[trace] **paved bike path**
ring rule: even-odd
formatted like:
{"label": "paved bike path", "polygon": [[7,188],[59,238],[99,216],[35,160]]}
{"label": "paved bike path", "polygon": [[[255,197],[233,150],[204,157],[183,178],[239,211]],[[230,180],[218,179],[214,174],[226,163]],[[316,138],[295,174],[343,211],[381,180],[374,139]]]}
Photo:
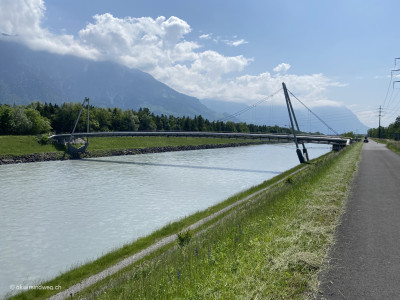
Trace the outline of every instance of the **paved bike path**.
{"label": "paved bike path", "polygon": [[400,299],[400,155],[388,150],[384,145],[371,141],[363,146],[361,161],[358,172],[354,180],[352,191],[349,197],[346,209],[336,233],[336,242],[330,253],[330,261],[328,270],[322,273],[320,277],[321,281],[319,299]]}

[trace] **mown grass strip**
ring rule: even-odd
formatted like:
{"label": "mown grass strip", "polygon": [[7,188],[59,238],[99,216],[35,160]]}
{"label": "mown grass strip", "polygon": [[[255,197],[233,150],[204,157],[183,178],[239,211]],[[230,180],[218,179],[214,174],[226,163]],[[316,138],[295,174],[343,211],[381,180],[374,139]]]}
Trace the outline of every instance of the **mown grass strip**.
{"label": "mown grass strip", "polygon": [[221,144],[238,143],[253,142],[257,143],[257,141],[246,139],[213,138],[178,137],[105,137],[100,137],[96,138],[91,138],[89,141],[89,145],[91,151],[102,150],[107,150],[130,149],[135,148],[139,149],[144,148],[150,148],[170,146],[193,146],[198,145]]}
{"label": "mown grass strip", "polygon": [[[242,139],[216,138],[203,138],[181,137],[100,137],[96,138],[90,138],[88,151],[97,152],[104,152],[116,150],[153,148],[162,147],[193,146],[204,145],[249,143],[250,142],[256,144],[260,142],[256,140]],[[56,152],[63,153],[66,151],[66,147],[52,144],[42,145],[39,142],[39,138],[35,136],[0,136],[0,155],[3,156],[30,155],[29,154]]]}
{"label": "mown grass strip", "polygon": [[0,155],[23,155],[37,153],[57,152],[62,151],[54,145],[43,145],[39,144],[37,136],[0,136]]}
{"label": "mown grass strip", "polygon": [[316,291],[317,283],[317,275],[329,247],[332,243],[334,230],[343,208],[344,200],[359,160],[362,144],[358,144],[337,154],[325,156],[318,164],[313,164],[299,176],[294,176],[284,184],[270,190],[256,201],[238,208],[235,214],[214,226],[204,233],[192,239],[189,244],[183,247],[178,247],[138,266],[131,267],[110,279],[106,280],[76,297],[111,299],[152,299],[187,298],[198,299],[221,298],[229,299],[238,298],[259,298],[264,299],[295,298],[306,298]]}

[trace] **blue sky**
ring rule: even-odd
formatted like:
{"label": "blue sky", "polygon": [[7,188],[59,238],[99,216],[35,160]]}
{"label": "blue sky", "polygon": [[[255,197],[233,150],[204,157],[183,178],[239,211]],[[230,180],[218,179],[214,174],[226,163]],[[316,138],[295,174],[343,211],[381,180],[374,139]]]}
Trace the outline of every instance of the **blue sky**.
{"label": "blue sky", "polygon": [[111,60],[133,68],[139,68],[179,91],[197,97],[242,102],[251,104],[279,89],[281,81],[285,81],[289,89],[310,106],[329,105],[346,105],[367,125],[377,127],[377,113],[379,105],[384,105],[383,126],[393,121],[400,112],[399,86],[393,90],[391,82],[397,78],[390,77],[395,57],[400,57],[400,41],[397,26],[400,1],[330,1],[287,1],[233,1],[150,0],[142,1],[24,0],[0,0],[0,31],[17,37],[2,37],[2,39],[16,39],[34,49],[86,57],[97,60]]}

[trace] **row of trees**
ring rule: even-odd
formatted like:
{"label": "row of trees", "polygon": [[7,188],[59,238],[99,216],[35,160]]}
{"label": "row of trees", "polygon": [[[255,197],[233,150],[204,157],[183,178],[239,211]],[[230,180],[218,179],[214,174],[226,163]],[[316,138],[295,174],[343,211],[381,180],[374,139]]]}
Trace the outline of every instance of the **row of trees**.
{"label": "row of trees", "polygon": [[[137,112],[131,109],[123,110],[119,108],[102,108],[90,106],[90,131],[94,132],[101,131],[201,131],[224,132],[263,133],[290,133],[290,129],[277,126],[260,126],[252,124],[216,121],[210,121],[204,118],[200,115],[193,118],[187,117],[180,117],[161,115],[155,115],[146,108],[141,109]],[[51,131],[59,133],[67,133],[71,132],[81,107],[81,103],[65,103],[60,105],[48,103],[34,102],[26,106],[16,106],[0,105],[0,134],[35,134],[46,133]],[[76,131],[86,131],[87,123],[87,111],[85,107],[80,118]]]}
{"label": "row of trees", "polygon": [[0,134],[15,134],[19,135],[26,134],[36,134],[49,132],[51,129],[51,123],[49,119],[44,117],[36,110],[30,107],[24,107],[20,106],[12,107],[5,105],[0,105]]}
{"label": "row of trees", "polygon": [[372,128],[368,130],[368,136],[375,138],[379,138],[394,139],[399,140],[400,138],[400,116],[398,116],[395,121],[396,122],[391,123],[388,127],[383,127],[383,126],[376,128]]}

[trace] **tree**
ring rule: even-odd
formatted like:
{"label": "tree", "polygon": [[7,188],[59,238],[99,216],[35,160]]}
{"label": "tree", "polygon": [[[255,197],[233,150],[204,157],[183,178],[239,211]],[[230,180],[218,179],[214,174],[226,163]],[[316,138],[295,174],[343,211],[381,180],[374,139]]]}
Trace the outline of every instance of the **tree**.
{"label": "tree", "polygon": [[14,132],[15,126],[14,118],[13,113],[13,109],[7,105],[0,105],[0,134],[11,134]]}
{"label": "tree", "polygon": [[[81,103],[64,103],[58,110],[56,113],[55,118],[53,125],[53,129],[57,131],[58,133],[63,132],[71,132],[75,123],[77,117],[81,108]],[[85,118],[80,118],[78,125],[77,131],[84,130],[84,126],[87,122],[83,120]]]}
{"label": "tree", "polygon": [[351,132],[346,132],[342,134],[342,136],[350,138],[356,138],[356,136],[354,132],[350,131]]}
{"label": "tree", "polygon": [[111,120],[112,130],[115,131],[120,131],[122,126],[122,109],[118,108],[114,108],[112,109]]}
{"label": "tree", "polygon": [[140,109],[138,113],[139,121],[139,130],[148,130],[152,131],[156,130],[157,127],[153,119],[153,116],[155,115],[150,115],[150,112],[148,108],[143,108],[145,109]]}
{"label": "tree", "polygon": [[26,134],[30,133],[32,127],[32,123],[29,119],[25,113],[25,109],[24,108],[20,106],[16,106],[13,111],[15,126],[14,132],[18,135]]}
{"label": "tree", "polygon": [[24,111],[31,124],[31,126],[30,130],[26,133],[33,134],[46,133],[50,131],[51,130],[50,121],[46,118],[41,116],[38,110],[32,109],[33,108],[28,108]]}
{"label": "tree", "polygon": [[232,132],[237,132],[235,123],[230,121],[228,121],[225,125],[225,131]]}
{"label": "tree", "polygon": [[112,126],[111,123],[112,115],[110,110],[102,108],[95,108],[90,110],[94,112],[94,118],[97,120],[99,128],[98,130],[106,132],[110,130]]}
{"label": "tree", "polygon": [[250,131],[246,123],[242,122],[235,124],[237,125],[236,127],[238,132],[245,133],[249,133]]}
{"label": "tree", "polygon": [[119,128],[123,131],[137,131],[139,127],[139,119],[134,113],[132,110],[127,110],[122,113],[121,128]]}
{"label": "tree", "polygon": [[197,124],[196,125],[198,131],[205,131],[205,121],[204,119],[200,114],[197,118],[195,115],[195,120]]}

